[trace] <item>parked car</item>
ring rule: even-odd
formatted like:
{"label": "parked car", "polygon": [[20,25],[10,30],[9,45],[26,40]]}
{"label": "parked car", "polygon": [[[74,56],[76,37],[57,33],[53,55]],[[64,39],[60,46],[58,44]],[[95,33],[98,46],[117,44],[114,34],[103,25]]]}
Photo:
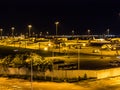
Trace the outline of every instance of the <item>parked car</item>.
{"label": "parked car", "polygon": [[99,53],[101,51],[99,49],[95,49],[94,48],[93,53]]}
{"label": "parked car", "polygon": [[113,60],[109,62],[110,67],[111,66],[116,66],[114,67],[120,66],[120,60]]}

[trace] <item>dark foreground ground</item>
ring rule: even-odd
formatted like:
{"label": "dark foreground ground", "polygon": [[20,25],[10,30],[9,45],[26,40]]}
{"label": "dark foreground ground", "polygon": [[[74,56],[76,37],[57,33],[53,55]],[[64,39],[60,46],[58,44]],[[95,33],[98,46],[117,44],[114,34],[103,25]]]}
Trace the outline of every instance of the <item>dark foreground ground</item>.
{"label": "dark foreground ground", "polygon": [[[64,82],[60,83],[52,82],[36,82],[34,81],[32,82],[33,90],[120,90],[120,77],[116,77],[112,78],[108,78],[99,80],[88,80],[82,81],[75,83],[68,83]],[[32,90],[31,87],[31,82],[27,80],[19,79],[14,79],[4,78],[0,78],[0,90]]]}

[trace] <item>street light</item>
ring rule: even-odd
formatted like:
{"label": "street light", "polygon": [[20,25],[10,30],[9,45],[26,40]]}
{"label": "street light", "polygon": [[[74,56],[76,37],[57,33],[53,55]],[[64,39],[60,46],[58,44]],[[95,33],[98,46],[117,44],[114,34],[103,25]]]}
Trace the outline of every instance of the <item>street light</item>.
{"label": "street light", "polygon": [[80,68],[80,48],[78,46],[78,71]]}
{"label": "street light", "polygon": [[3,29],[0,29],[1,41],[2,39],[2,33]]}
{"label": "street light", "polygon": [[28,25],[29,33],[28,31],[28,36],[29,38],[31,34],[30,30],[31,32],[32,25]]}
{"label": "street light", "polygon": [[12,33],[12,37],[14,37],[14,33],[15,27],[11,27]]}
{"label": "street light", "polygon": [[90,34],[90,30],[88,28],[87,32],[89,36]]}
{"label": "street light", "polygon": [[48,48],[46,47],[45,46],[44,51],[48,51]]}
{"label": "street light", "polygon": [[88,40],[89,38],[90,32],[89,28],[87,31],[88,35]]}
{"label": "street light", "polygon": [[72,35],[74,35],[74,30],[72,30]]}
{"label": "street light", "polygon": [[42,32],[40,32],[39,36],[42,36]]}
{"label": "street light", "polygon": [[59,21],[55,22],[56,28],[56,35],[57,37],[58,27],[59,22],[57,22]]}
{"label": "street light", "polygon": [[109,35],[109,33],[110,29],[107,29],[107,35]]}
{"label": "street light", "polygon": [[51,81],[53,81],[54,75],[54,55],[55,57],[54,52],[54,45],[53,43],[52,52],[52,59],[53,57],[52,62],[52,69],[53,73],[51,77]]}
{"label": "street light", "polygon": [[46,35],[49,35],[49,32],[47,30]]}
{"label": "street light", "polygon": [[33,65],[32,67],[33,63],[33,59],[31,59],[31,90],[33,90],[33,83],[32,85],[33,79]]}
{"label": "street light", "polygon": [[74,35],[74,30],[72,30],[72,38]]}

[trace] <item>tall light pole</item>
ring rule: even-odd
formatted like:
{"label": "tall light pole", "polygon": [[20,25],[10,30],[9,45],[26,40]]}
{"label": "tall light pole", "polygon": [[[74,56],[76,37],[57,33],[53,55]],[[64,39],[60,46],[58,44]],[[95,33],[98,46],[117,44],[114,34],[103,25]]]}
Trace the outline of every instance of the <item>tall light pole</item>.
{"label": "tall light pole", "polygon": [[56,37],[58,33],[58,26],[59,22],[57,22],[59,21],[55,22],[56,28]]}
{"label": "tall light pole", "polygon": [[74,30],[72,30],[72,38],[74,35]]}
{"label": "tall light pole", "polygon": [[51,81],[53,81],[54,75],[54,55],[55,57],[54,52],[54,45],[53,43],[52,52],[52,59],[53,57],[52,64],[52,69],[53,73],[51,79]]}
{"label": "tall light pole", "polygon": [[42,36],[42,32],[40,32],[39,36]]}
{"label": "tall light pole", "polygon": [[15,27],[11,27],[12,33],[12,37],[14,37],[14,33]]}
{"label": "tall light pole", "polygon": [[47,30],[46,35],[49,35],[49,32]]}
{"label": "tall light pole", "polygon": [[109,35],[109,33],[110,29],[107,29],[107,35]]}
{"label": "tall light pole", "polygon": [[31,35],[31,31],[32,25],[28,25],[28,31],[29,29],[28,36],[29,38]]}
{"label": "tall light pole", "polygon": [[80,68],[80,48],[78,46],[78,71]]}
{"label": "tall light pole", "polygon": [[2,33],[3,29],[0,29],[0,33],[1,39],[2,41]]}
{"label": "tall light pole", "polygon": [[33,78],[33,65],[32,67],[33,63],[33,59],[31,59],[31,90],[33,90],[33,84],[32,86]]}
{"label": "tall light pole", "polygon": [[74,35],[74,30],[72,30],[72,35]]}
{"label": "tall light pole", "polygon": [[88,38],[89,40],[90,30],[90,29],[87,30]]}
{"label": "tall light pole", "polygon": [[88,28],[87,32],[89,36],[90,34],[90,30]]}

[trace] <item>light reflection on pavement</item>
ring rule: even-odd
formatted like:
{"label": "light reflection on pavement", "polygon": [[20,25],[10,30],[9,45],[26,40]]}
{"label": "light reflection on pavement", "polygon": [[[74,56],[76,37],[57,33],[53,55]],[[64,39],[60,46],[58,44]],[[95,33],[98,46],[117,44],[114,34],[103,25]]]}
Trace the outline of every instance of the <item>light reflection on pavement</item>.
{"label": "light reflection on pavement", "polygon": [[92,88],[92,90],[120,90],[120,77],[112,77],[114,78],[109,78],[98,80],[92,81],[90,80],[82,82],[77,83],[77,85],[83,86],[88,88]]}

